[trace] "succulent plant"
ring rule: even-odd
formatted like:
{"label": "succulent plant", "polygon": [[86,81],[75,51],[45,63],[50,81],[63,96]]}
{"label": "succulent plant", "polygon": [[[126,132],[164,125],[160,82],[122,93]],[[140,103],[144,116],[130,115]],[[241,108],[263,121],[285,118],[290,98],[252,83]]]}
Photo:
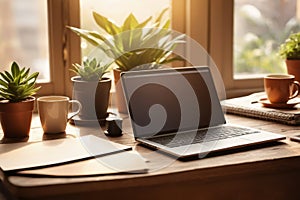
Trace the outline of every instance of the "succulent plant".
{"label": "succulent plant", "polygon": [[93,60],[85,59],[87,60],[83,61],[83,65],[77,64],[78,63],[73,64],[74,69],[70,69],[82,78],[82,80],[89,81],[97,81],[102,79],[103,75],[107,73],[109,70],[109,68],[110,64],[103,64],[99,62],[97,62],[96,58],[91,59]]}
{"label": "succulent plant", "polygon": [[103,32],[91,31],[81,29],[74,27],[68,27],[74,32],[94,46],[103,50],[107,56],[113,59],[121,71],[127,71],[137,67],[140,67],[150,69],[159,67],[159,65],[168,63],[177,60],[183,60],[181,57],[172,55],[173,51],[178,43],[183,43],[184,34],[174,37],[170,28],[170,20],[163,20],[165,14],[168,9],[164,9],[151,24],[152,16],[140,23],[133,14],[129,15],[121,26],[119,26],[107,18],[93,11],[93,16],[96,23]]}
{"label": "succulent plant", "polygon": [[286,40],[283,44],[281,44],[279,51],[280,56],[285,59],[293,60],[298,59],[296,60],[300,59],[300,32],[296,33],[292,33]]}
{"label": "succulent plant", "polygon": [[18,102],[22,101],[35,94],[41,88],[39,87],[35,87],[35,84],[39,73],[37,72],[30,74],[29,75],[30,69],[31,68],[25,68],[20,69],[17,63],[13,62],[11,66],[11,72],[6,71],[2,72],[0,72],[0,95],[5,99],[10,101],[8,102]]}

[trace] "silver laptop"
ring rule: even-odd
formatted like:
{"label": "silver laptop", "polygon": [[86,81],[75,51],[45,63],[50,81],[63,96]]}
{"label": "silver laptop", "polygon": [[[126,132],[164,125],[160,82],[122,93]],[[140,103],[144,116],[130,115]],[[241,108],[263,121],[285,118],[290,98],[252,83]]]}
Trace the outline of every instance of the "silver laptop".
{"label": "silver laptop", "polygon": [[209,67],[186,67],[184,68],[177,68],[137,71],[133,71],[122,73],[121,79],[125,97],[127,104],[132,127],[135,139],[141,143],[168,153],[179,158],[189,158],[193,156],[204,157],[206,154],[217,151],[226,150],[285,139],[285,136],[273,133],[226,123],[225,118]]}

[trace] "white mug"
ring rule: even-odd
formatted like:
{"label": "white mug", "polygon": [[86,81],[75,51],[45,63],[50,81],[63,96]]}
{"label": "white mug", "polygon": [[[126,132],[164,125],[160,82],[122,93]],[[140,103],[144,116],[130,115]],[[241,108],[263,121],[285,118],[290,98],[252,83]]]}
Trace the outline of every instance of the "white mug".
{"label": "white mug", "polygon": [[[75,116],[78,115],[81,110],[81,105],[79,101],[75,100],[70,100],[69,97],[65,96],[44,96],[38,98],[37,101],[38,112],[43,130],[46,133],[58,133],[65,132],[66,127],[68,120],[69,120]],[[78,109],[74,112],[69,113],[69,107],[73,104],[77,104]]]}

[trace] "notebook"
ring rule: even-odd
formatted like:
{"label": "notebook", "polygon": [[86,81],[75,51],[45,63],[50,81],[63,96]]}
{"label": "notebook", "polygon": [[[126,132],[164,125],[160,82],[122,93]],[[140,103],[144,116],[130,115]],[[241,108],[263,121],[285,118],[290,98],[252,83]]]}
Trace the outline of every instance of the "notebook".
{"label": "notebook", "polygon": [[163,69],[125,72],[121,74],[121,79],[133,131],[135,139],[139,142],[150,147],[157,149],[179,158],[203,157],[209,153],[218,151],[227,150],[252,145],[285,139],[285,136],[278,134],[227,123],[224,115],[210,69],[206,66],[195,67],[173,68]]}

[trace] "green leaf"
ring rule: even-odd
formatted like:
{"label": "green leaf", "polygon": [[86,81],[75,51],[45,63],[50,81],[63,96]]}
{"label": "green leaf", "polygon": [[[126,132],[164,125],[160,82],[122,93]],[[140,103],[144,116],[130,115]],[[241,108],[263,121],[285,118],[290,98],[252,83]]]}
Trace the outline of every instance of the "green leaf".
{"label": "green leaf", "polygon": [[131,30],[135,28],[139,25],[137,20],[133,14],[131,12],[130,14],[126,19],[123,24],[122,29],[123,33],[125,31]]}
{"label": "green leaf", "polygon": [[101,64],[103,63],[98,62],[96,58],[91,59],[93,60],[85,59],[87,60],[83,61],[83,66],[81,66],[78,64],[77,63],[73,64],[74,70],[70,70],[78,74],[84,80],[89,81],[93,80],[97,80],[101,79],[105,71],[106,72],[108,68],[108,66],[106,65]]}
{"label": "green leaf", "polygon": [[83,30],[73,27],[69,27],[70,29],[78,35],[86,40],[90,43],[95,46],[98,46],[99,44],[96,40],[89,35],[88,31]]}
{"label": "green leaf", "polygon": [[167,20],[165,24],[164,24],[162,28],[165,29],[169,29],[171,24],[171,21],[169,20]]}
{"label": "green leaf", "polygon": [[12,76],[15,77],[17,77],[18,76],[20,71],[19,68],[19,67],[16,62],[13,62],[13,63],[11,67]]}
{"label": "green leaf", "polygon": [[141,43],[142,40],[143,42],[143,29],[134,29],[136,30],[132,31],[132,38],[130,46],[128,49],[129,50],[133,50],[141,48],[142,41]]}
{"label": "green leaf", "polygon": [[4,71],[5,74],[9,81],[9,82],[13,82],[14,80],[14,79],[10,73],[6,71]]}
{"label": "green leaf", "polygon": [[24,67],[21,71],[22,77],[26,77],[25,78],[29,75],[30,69],[31,68],[27,68],[26,71]]}
{"label": "green leaf", "polygon": [[142,28],[143,28],[151,21],[152,17],[151,15],[149,18],[148,18],[143,22],[136,26],[137,29]]}
{"label": "green leaf", "polygon": [[15,78],[14,83],[19,84],[20,84],[21,78],[22,80],[21,74],[20,74]]}
{"label": "green leaf", "polygon": [[0,73],[1,74],[0,85],[0,95],[11,102],[17,102],[27,98],[29,96],[36,93],[35,92],[39,89],[33,88],[35,87],[35,83],[38,75],[38,72],[34,73],[28,77],[29,73],[29,68],[21,68],[21,70],[15,61],[11,66],[10,73],[6,71]]}
{"label": "green leaf", "polygon": [[170,9],[168,8],[164,8],[166,9],[163,9],[159,16],[156,18],[155,23],[159,24],[157,25],[159,26],[165,13]]}
{"label": "green leaf", "polygon": [[93,12],[93,16],[95,21],[99,27],[106,31],[108,34],[113,35],[117,34],[121,32],[121,28],[119,27],[107,18],[95,12]]}
{"label": "green leaf", "polygon": [[7,82],[6,82],[1,79],[0,80],[0,86],[7,87],[8,87],[8,86]]}
{"label": "green leaf", "polygon": [[94,31],[87,31],[87,34],[91,35],[91,36],[103,41],[107,39],[106,38],[98,33]]}
{"label": "green leaf", "polygon": [[[72,27],[68,27],[88,42],[100,49],[109,57],[112,58],[121,70],[129,70],[133,67],[146,64],[147,66],[156,67],[156,63],[167,61],[171,61],[171,58],[167,58],[172,55],[172,51],[176,46],[176,45],[183,42],[179,38],[173,39],[172,36],[172,32],[170,29],[170,20],[166,20],[164,21],[168,8],[162,10],[153,23],[149,23],[153,20],[151,16],[140,23],[133,14],[129,14],[124,21],[121,27],[118,26],[107,18],[95,12],[93,14],[94,19],[99,28],[107,32],[104,34],[94,31],[88,31]],[[78,69],[74,68],[74,72],[76,71],[85,76],[88,70]],[[103,71],[97,69],[89,71],[90,73],[103,74]],[[94,65],[91,65],[92,68],[98,68]],[[147,26],[150,28],[145,28]]]}
{"label": "green leaf", "polygon": [[5,73],[1,72],[0,74],[3,79],[8,83],[12,81],[7,77]]}
{"label": "green leaf", "polygon": [[[23,74],[26,69],[24,66],[20,71],[20,72],[18,73]],[[29,71],[29,68],[28,69]]]}
{"label": "green leaf", "polygon": [[24,84],[30,82],[32,79],[34,83],[35,82],[39,74],[39,72],[36,72],[32,74],[27,78],[20,83],[20,84]]}
{"label": "green leaf", "polygon": [[1,95],[2,94],[4,94],[8,96],[14,96],[14,94],[2,88],[0,88]]}

